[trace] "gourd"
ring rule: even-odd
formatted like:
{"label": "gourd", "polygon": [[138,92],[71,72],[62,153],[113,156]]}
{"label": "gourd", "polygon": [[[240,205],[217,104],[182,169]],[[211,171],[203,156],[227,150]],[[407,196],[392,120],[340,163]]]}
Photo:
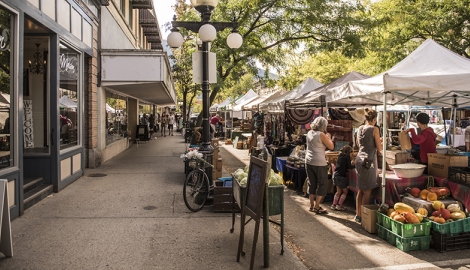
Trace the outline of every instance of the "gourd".
{"label": "gourd", "polygon": [[442,224],[443,224],[447,221],[442,217],[440,216],[435,218],[434,217],[434,222]]}
{"label": "gourd", "polygon": [[400,214],[396,214],[398,215],[395,215],[393,219],[396,221],[400,222],[405,223],[406,220],[404,216]]}
{"label": "gourd", "polygon": [[410,189],[410,193],[413,197],[417,197],[416,198],[420,196],[420,194],[421,190],[419,188],[415,187]]}
{"label": "gourd", "polygon": [[396,211],[392,208],[389,208],[387,212],[387,216],[389,216],[390,217],[393,212],[394,212]]}
{"label": "gourd", "polygon": [[448,210],[452,213],[456,212],[461,210],[459,205],[457,204],[451,204],[447,206],[447,210]]}
{"label": "gourd", "polygon": [[434,210],[438,210],[442,208],[444,204],[440,201],[436,200],[431,203],[433,204],[431,204]]}
{"label": "gourd", "polygon": [[422,217],[424,216],[419,213],[414,213],[414,215],[418,218],[419,222],[422,222],[424,217]]}
{"label": "gourd", "polygon": [[438,210],[439,213],[442,218],[446,219],[446,220],[451,218],[451,212],[448,210],[443,207],[445,206],[442,206],[442,208]]}
{"label": "gourd", "polygon": [[413,224],[417,224],[420,223],[419,218],[413,213],[406,212],[404,213],[403,214],[407,223]]}
{"label": "gourd", "polygon": [[428,210],[425,208],[421,208],[423,207],[419,208],[418,207],[417,213],[421,214],[423,216],[428,216]]}
{"label": "gourd", "polygon": [[450,195],[450,190],[448,188],[444,187],[432,187],[428,188],[430,192],[433,192],[437,194],[439,199],[441,199],[445,198]]}
{"label": "gourd", "polygon": [[427,200],[427,195],[429,192],[430,191],[426,189],[422,189],[424,190],[421,190],[420,195],[421,199],[426,200]]}
{"label": "gourd", "polygon": [[390,218],[394,219],[393,218],[397,215],[398,215],[400,214],[396,211],[393,211],[392,213],[391,211]]}
{"label": "gourd", "polygon": [[437,194],[433,192],[429,192],[427,195],[427,201],[435,201],[439,198],[437,198]]}
{"label": "gourd", "polygon": [[415,210],[410,206],[406,204],[398,202],[399,203],[395,203],[394,208],[398,213],[404,213],[406,212],[411,213],[415,213]]}
{"label": "gourd", "polygon": [[466,215],[462,212],[460,211],[456,211],[458,212],[454,212],[450,214],[450,218],[455,221],[456,220],[462,219],[466,218]]}

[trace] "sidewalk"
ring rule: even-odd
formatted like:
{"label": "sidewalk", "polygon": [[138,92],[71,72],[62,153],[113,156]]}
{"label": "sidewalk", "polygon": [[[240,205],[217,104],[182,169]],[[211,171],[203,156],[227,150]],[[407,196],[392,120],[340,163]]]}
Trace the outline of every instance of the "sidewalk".
{"label": "sidewalk", "polygon": [[[239,216],[237,216],[234,233],[230,233],[232,217],[230,213],[214,213],[210,205],[196,213],[190,212],[184,204],[182,196],[184,177],[184,164],[180,156],[185,150],[186,146],[182,136],[175,132],[175,136],[168,136],[135,145],[96,169],[87,169],[82,177],[59,193],[55,193],[26,211],[24,215],[12,221],[13,247],[14,256],[6,259],[0,254],[0,269],[249,269],[254,222],[248,223],[245,230],[244,250],[247,255],[241,258],[240,262],[236,262],[237,249],[240,229]],[[284,255],[280,255],[279,233],[271,227],[270,232],[270,269],[307,269],[296,255],[284,243]],[[262,229],[261,225],[254,266],[255,269],[263,268]],[[228,155],[221,156],[228,161],[234,159]],[[223,176],[229,175],[227,170],[223,170]]]}

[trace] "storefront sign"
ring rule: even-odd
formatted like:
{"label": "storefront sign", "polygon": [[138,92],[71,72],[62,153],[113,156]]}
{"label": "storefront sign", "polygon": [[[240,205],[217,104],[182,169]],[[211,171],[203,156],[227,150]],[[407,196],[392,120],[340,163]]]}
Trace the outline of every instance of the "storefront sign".
{"label": "storefront sign", "polygon": [[8,29],[4,29],[1,33],[0,40],[0,51],[4,51],[9,50],[9,31]]}
{"label": "storefront sign", "polygon": [[60,72],[63,73],[74,74],[77,72],[76,69],[77,58],[75,57],[71,57],[67,55],[63,54],[61,54],[59,60],[60,68]]}
{"label": "storefront sign", "polygon": [[23,122],[24,142],[24,148],[34,148],[33,124],[32,111],[32,101],[30,100],[25,100],[23,101],[24,105],[24,118]]}

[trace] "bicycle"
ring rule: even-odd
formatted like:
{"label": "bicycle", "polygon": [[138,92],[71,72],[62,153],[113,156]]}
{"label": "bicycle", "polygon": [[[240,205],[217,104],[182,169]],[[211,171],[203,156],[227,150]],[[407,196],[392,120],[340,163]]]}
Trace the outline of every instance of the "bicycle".
{"label": "bicycle", "polygon": [[189,166],[194,169],[187,175],[183,188],[183,196],[185,204],[190,211],[196,212],[202,209],[206,202],[209,194],[213,190],[214,186],[209,183],[209,179],[205,171],[205,169],[209,167],[213,167],[213,165],[209,163],[204,159],[200,158],[196,159],[192,159],[188,160]]}

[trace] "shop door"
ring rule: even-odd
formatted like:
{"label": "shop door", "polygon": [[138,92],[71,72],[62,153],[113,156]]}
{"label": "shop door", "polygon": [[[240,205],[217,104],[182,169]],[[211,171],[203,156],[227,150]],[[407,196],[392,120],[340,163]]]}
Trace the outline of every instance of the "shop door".
{"label": "shop door", "polygon": [[23,132],[23,141],[19,143],[23,150],[23,201],[24,205],[23,210],[28,208],[47,196],[53,192],[53,184],[55,165],[57,158],[52,154],[57,152],[54,146],[53,136],[54,130],[50,128],[55,124],[50,122],[53,116],[51,102],[49,67],[49,58],[50,36],[31,36],[25,35],[24,39],[23,84],[23,116],[20,120],[20,124]]}

